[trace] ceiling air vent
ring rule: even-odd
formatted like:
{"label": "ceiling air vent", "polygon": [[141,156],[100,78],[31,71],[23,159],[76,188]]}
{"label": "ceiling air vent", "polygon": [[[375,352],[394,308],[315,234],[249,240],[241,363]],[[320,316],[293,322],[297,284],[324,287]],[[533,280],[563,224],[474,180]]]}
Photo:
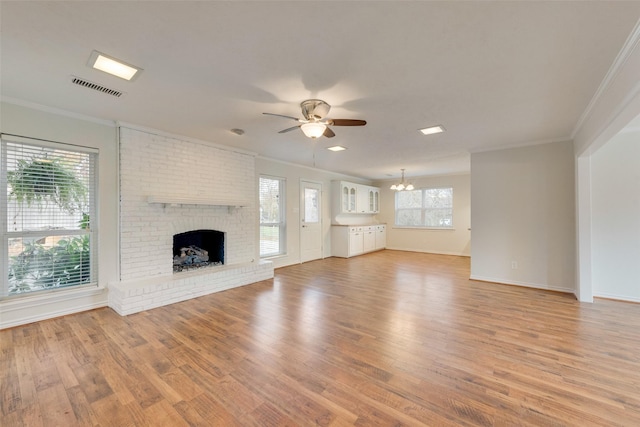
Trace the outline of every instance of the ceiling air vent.
{"label": "ceiling air vent", "polygon": [[72,83],[77,85],[98,91],[107,94],[117,97],[123,96],[123,92],[105,87],[103,86],[75,76],[72,76]]}

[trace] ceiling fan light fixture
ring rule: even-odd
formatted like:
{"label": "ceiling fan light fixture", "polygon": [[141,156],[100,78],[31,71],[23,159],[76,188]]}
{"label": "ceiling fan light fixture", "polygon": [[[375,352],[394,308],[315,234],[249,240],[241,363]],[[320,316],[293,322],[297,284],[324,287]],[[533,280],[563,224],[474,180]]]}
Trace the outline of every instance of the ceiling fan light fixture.
{"label": "ceiling fan light fixture", "polygon": [[306,136],[310,138],[315,139],[323,135],[326,129],[326,125],[322,123],[314,122],[309,123],[302,124],[301,129]]}
{"label": "ceiling fan light fixture", "polygon": [[445,128],[441,125],[435,125],[437,126],[426,127],[428,128],[419,129],[419,131],[425,135],[429,135],[434,134],[441,133],[445,131]]}

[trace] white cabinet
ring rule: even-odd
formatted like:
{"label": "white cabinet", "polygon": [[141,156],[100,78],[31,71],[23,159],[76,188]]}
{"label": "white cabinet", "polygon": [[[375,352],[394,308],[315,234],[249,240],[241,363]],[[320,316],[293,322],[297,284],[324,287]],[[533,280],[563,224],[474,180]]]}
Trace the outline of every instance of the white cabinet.
{"label": "white cabinet", "polygon": [[[384,248],[386,244],[386,229],[384,225],[358,226],[335,226],[331,226],[332,256],[347,258],[369,252]],[[382,226],[382,233],[379,231]],[[384,237],[384,241],[379,240]]]}
{"label": "white cabinet", "polygon": [[363,185],[358,185],[357,192],[358,196],[357,199],[357,212],[367,214],[374,214],[379,212],[379,196],[380,190],[376,187],[367,186]]}
{"label": "white cabinet", "polygon": [[364,247],[363,232],[362,227],[350,227],[349,236],[349,241],[348,256],[358,255],[364,252]]}
{"label": "white cabinet", "polygon": [[375,249],[378,250],[384,249],[386,246],[386,225],[382,224],[375,226]]}
{"label": "white cabinet", "polygon": [[333,192],[338,192],[340,196],[338,203],[339,208],[337,213],[357,213],[357,195],[358,193],[357,184],[350,183],[346,182],[338,182],[338,185],[334,185]]}
{"label": "white cabinet", "polygon": [[365,226],[363,232],[363,244],[364,252],[368,252],[376,250],[376,226]]}
{"label": "white cabinet", "polygon": [[331,226],[332,251],[332,255],[346,258],[357,255],[362,254],[364,250],[363,227],[361,226]]}
{"label": "white cabinet", "polygon": [[379,200],[380,192],[379,188],[371,187],[368,190],[368,197],[369,211],[372,213],[378,213],[379,211]]}
{"label": "white cabinet", "polygon": [[338,224],[344,224],[344,221],[336,220],[336,216],[347,214],[375,214],[379,213],[380,199],[380,188],[343,181],[334,181],[332,184],[333,223]]}

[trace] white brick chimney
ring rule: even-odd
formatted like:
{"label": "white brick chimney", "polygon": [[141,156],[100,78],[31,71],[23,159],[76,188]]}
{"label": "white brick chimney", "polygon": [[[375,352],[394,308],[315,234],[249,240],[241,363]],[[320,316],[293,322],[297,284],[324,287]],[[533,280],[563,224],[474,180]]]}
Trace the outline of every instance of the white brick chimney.
{"label": "white brick chimney", "polygon": [[[272,263],[259,261],[257,246],[257,187],[255,175],[255,155],[248,153],[242,153],[204,142],[121,126],[119,130],[120,150],[120,282],[110,284],[109,297],[110,306],[123,315],[274,277]],[[173,235],[197,229],[219,230],[225,233],[225,264],[188,272],[173,273],[172,260]]]}

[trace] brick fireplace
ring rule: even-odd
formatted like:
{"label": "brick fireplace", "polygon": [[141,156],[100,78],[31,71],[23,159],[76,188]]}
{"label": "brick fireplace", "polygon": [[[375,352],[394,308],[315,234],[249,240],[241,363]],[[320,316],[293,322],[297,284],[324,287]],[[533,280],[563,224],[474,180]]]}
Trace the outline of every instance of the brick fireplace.
{"label": "brick fireplace", "polygon": [[[258,260],[257,239],[255,158],[253,154],[235,151],[203,142],[123,126],[119,128],[120,154],[120,281],[109,284],[109,304],[117,312],[124,315],[255,282],[273,277],[272,263]],[[193,230],[217,230],[225,235],[224,265],[173,274],[173,236]]]}

